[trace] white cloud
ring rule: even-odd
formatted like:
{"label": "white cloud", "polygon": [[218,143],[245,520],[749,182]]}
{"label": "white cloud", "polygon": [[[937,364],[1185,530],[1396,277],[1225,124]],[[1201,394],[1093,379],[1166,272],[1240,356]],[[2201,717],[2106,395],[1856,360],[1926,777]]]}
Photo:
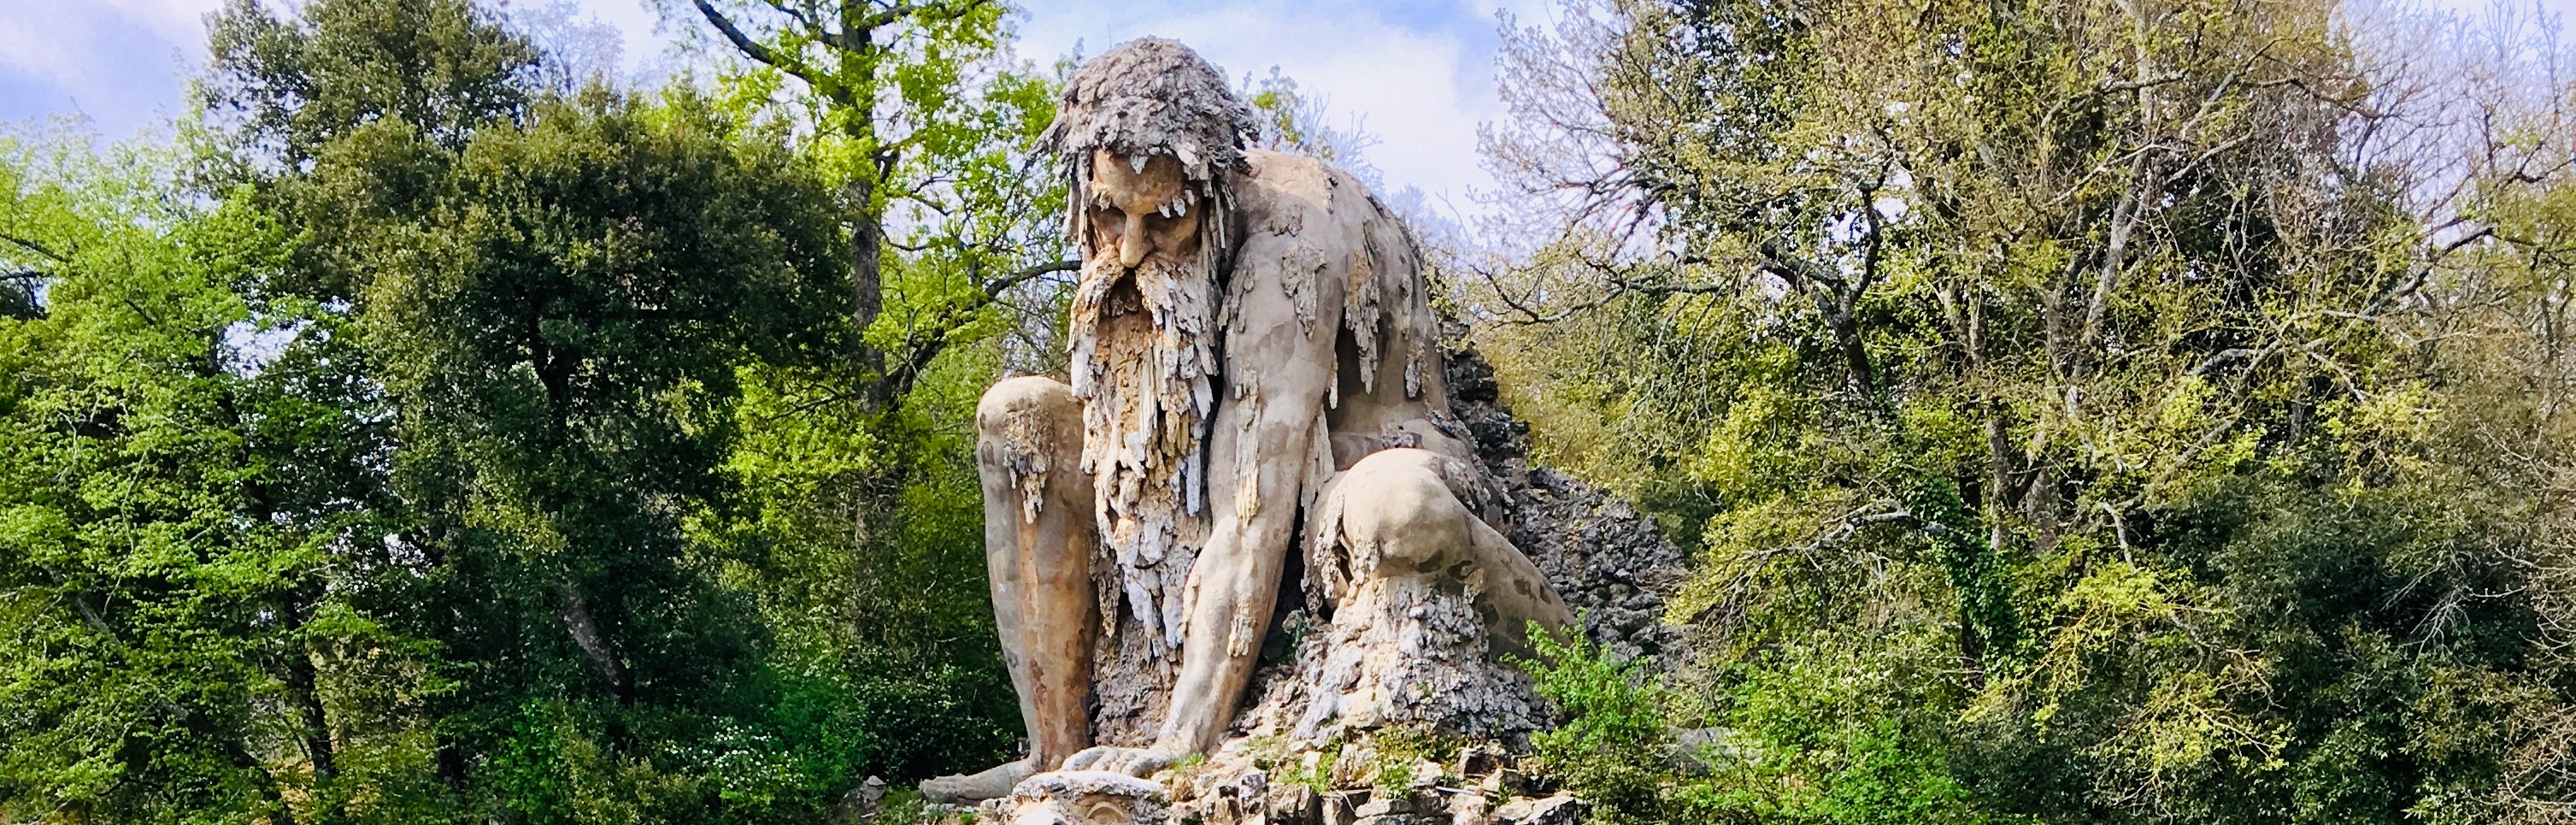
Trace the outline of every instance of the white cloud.
{"label": "white cloud", "polygon": [[202,49],[202,15],[216,8],[217,0],[88,0],[79,3],[56,0],[0,0],[0,17],[12,23],[0,29],[0,63],[29,73],[73,79],[91,76],[121,60],[132,60],[136,46],[150,46],[155,53],[187,43]]}
{"label": "white cloud", "polygon": [[91,117],[107,134],[125,135],[181,108],[185,87],[181,77],[203,58],[202,14],[215,8],[217,0],[0,0],[0,47],[0,118],[14,120],[77,110]]}

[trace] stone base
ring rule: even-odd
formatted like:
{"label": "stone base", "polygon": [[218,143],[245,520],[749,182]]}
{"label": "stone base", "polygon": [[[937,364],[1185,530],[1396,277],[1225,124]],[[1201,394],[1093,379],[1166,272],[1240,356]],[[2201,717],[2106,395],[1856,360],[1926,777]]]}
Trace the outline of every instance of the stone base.
{"label": "stone base", "polygon": [[1009,825],[1162,825],[1171,821],[1168,795],[1160,784],[1118,773],[1099,771],[1054,771],[1034,775],[1020,782],[1009,796],[988,801],[981,806],[984,817]]}
{"label": "stone base", "polygon": [[1059,771],[1035,775],[1019,784],[1010,796],[985,802],[968,817],[965,809],[933,814],[925,822],[1019,825],[1575,825],[1582,820],[1584,804],[1569,793],[1528,797],[1506,780],[1517,772],[1502,766],[1476,781],[1459,781],[1436,766],[1423,770],[1409,787],[1318,790],[1307,784],[1271,784],[1266,771],[1211,764],[1158,774],[1160,782],[1100,771]]}

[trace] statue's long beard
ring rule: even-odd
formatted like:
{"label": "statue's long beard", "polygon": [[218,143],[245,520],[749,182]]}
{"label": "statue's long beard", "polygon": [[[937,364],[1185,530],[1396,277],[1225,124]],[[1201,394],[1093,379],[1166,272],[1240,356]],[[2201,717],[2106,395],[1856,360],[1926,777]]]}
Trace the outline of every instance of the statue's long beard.
{"label": "statue's long beard", "polygon": [[1129,274],[1104,253],[1087,264],[1072,305],[1071,389],[1085,403],[1084,470],[1093,476],[1102,553],[1115,567],[1095,564],[1095,571],[1116,570],[1116,581],[1100,580],[1104,626],[1115,632],[1115,605],[1122,594],[1146,633],[1177,649],[1183,639],[1187,576],[1207,534],[1203,443],[1215,401],[1214,283],[1203,268],[1150,261]]}

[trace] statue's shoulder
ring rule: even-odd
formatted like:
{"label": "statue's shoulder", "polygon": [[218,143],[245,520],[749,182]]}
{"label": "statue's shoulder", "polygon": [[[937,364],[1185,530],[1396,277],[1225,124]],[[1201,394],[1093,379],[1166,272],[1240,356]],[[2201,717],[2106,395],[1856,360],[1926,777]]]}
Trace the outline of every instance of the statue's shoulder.
{"label": "statue's shoulder", "polygon": [[[1406,398],[1419,397],[1421,387],[1438,388],[1438,318],[1430,309],[1419,249],[1404,223],[1356,177],[1315,158],[1258,150],[1246,150],[1247,167],[1234,191],[1243,234],[1234,254],[1223,323],[1236,335],[1259,312],[1245,296],[1271,293],[1274,283],[1302,327],[1338,322],[1353,335],[1364,391],[1398,380]],[[1382,363],[1396,367],[1387,376],[1378,375]]]}
{"label": "statue's shoulder", "polygon": [[1316,158],[1261,149],[1247,149],[1244,154],[1248,171],[1239,178],[1235,193],[1237,210],[1247,215],[1271,219],[1248,224],[1255,233],[1274,225],[1293,233],[1321,219],[1356,227],[1386,218],[1367,186],[1349,173]]}
{"label": "statue's shoulder", "polygon": [[1409,292],[1419,269],[1412,238],[1402,223],[1357,177],[1316,158],[1255,149],[1245,151],[1246,169],[1232,189],[1242,229],[1235,259],[1236,272],[1263,273],[1282,266],[1293,272],[1279,277],[1330,277],[1358,288],[1373,289],[1373,282],[1398,281],[1397,290]]}
{"label": "statue's shoulder", "polygon": [[1253,198],[1276,198],[1321,199],[1328,198],[1340,183],[1334,179],[1348,177],[1320,159],[1263,149],[1248,149],[1243,152],[1248,174],[1243,177],[1242,195]]}

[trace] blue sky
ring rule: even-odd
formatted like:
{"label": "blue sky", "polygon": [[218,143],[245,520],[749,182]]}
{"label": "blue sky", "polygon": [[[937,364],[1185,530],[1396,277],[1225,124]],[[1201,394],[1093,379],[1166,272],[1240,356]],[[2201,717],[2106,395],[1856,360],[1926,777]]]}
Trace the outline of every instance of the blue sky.
{"label": "blue sky", "polygon": [[[1426,0],[1422,2],[1367,2],[1363,0],[1142,0],[1114,3],[1079,0],[1023,0],[1021,54],[1044,63],[1081,45],[1088,54],[1136,36],[1157,35],[1183,39],[1233,75],[1265,74],[1273,64],[1326,98],[1344,126],[1356,121],[1381,139],[1368,153],[1393,187],[1414,186],[1464,207],[1465,189],[1491,185],[1475,158],[1475,126],[1502,115],[1490,80],[1498,10],[1544,21],[1551,0]],[[184,109],[185,76],[204,60],[203,16],[223,0],[0,0],[0,123],[78,112],[110,139],[130,135]],[[682,30],[659,20],[649,0],[507,0],[517,12],[561,2],[620,31],[625,41],[622,61],[630,72],[651,74],[688,57],[673,51]]]}
{"label": "blue sky", "polygon": [[[1491,80],[1498,11],[1535,23],[1549,19],[1554,0],[1021,0],[1021,54],[1044,63],[1081,45],[1088,54],[1139,35],[1161,35],[1186,41],[1233,75],[1264,74],[1274,65],[1326,98],[1345,126],[1354,120],[1380,139],[1367,153],[1392,188],[1419,187],[1446,211],[1473,212],[1466,190],[1492,186],[1474,154],[1477,124],[1503,116]],[[184,78],[203,60],[203,17],[223,0],[0,0],[0,123],[78,111],[110,139],[127,136],[183,109]],[[689,57],[675,50],[693,17],[664,23],[648,0],[488,0],[520,14],[565,3],[574,17],[591,17],[621,32],[625,69],[648,76]],[[2435,7],[2483,11],[2492,0],[2428,0]],[[2539,0],[2540,7],[2562,13],[2576,8],[2576,0]],[[661,0],[668,7],[686,10],[686,0]]]}

